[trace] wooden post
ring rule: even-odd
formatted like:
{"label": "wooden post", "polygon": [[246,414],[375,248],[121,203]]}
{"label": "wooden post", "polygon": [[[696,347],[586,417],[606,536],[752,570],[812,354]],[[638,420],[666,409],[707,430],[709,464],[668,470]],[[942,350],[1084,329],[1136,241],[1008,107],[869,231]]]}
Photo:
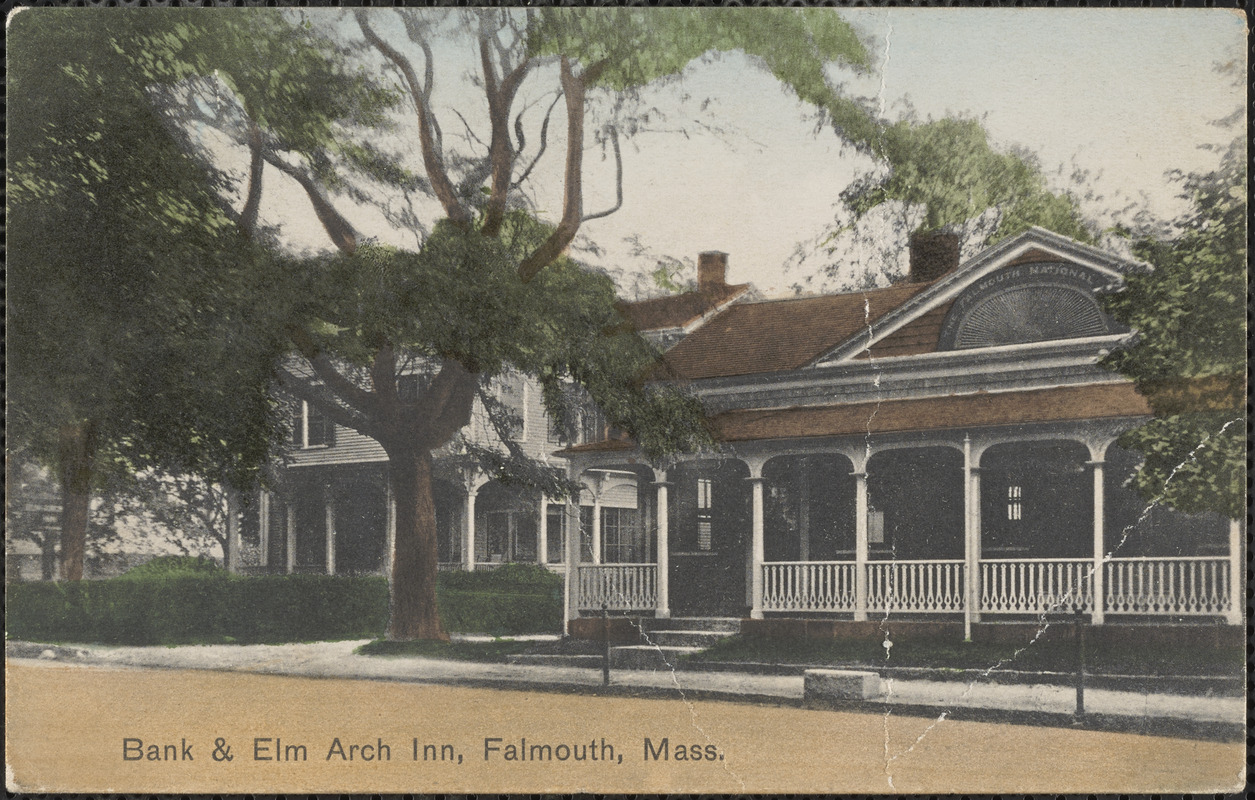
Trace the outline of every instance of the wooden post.
{"label": "wooden post", "polygon": [[463,514],[463,568],[467,571],[475,571],[475,506],[477,490],[468,486],[465,496]]}
{"label": "wooden post", "polygon": [[1097,625],[1103,624],[1105,605],[1104,576],[1105,543],[1104,530],[1104,476],[1103,461],[1095,460],[1089,462],[1093,469],[1093,569],[1091,582],[1093,599],[1091,618],[1092,624]]}
{"label": "wooden post", "polygon": [[1241,625],[1243,621],[1243,613],[1245,605],[1245,580],[1246,574],[1245,563],[1242,557],[1242,546],[1243,542],[1241,524],[1238,519],[1231,519],[1229,529],[1229,608],[1225,616],[1226,623],[1233,625]]}
{"label": "wooden post", "polygon": [[384,573],[390,582],[392,574],[395,550],[397,519],[396,500],[391,479],[386,478],[386,511],[385,534]]}
{"label": "wooden post", "polygon": [[657,537],[656,557],[657,581],[657,607],[654,615],[659,618],[669,618],[669,529],[668,484],[666,480],[666,473],[662,472],[657,483],[656,523]]}
{"label": "wooden post", "polygon": [[[579,616],[579,570],[580,556],[579,503],[580,497],[578,491],[568,497],[565,507],[564,521],[566,554],[566,565],[564,577],[564,634],[570,636],[570,621]],[[575,474],[573,470],[570,477],[573,481]]]}
{"label": "wooden post", "polygon": [[751,579],[750,583],[751,597],[750,617],[754,619],[763,619],[763,589],[764,535],[764,501],[763,488],[764,478],[758,476],[747,479],[751,482],[752,501]]}
{"label": "wooden post", "polygon": [[265,489],[259,490],[258,505],[259,545],[259,565],[263,567],[269,567],[270,528],[271,492]]}
{"label": "wooden post", "polygon": [[979,595],[977,587],[979,564],[978,548],[979,542],[974,510],[974,495],[973,491],[974,469],[970,436],[965,435],[963,451],[964,455],[964,529],[965,555],[964,578],[964,641],[971,642],[971,628],[977,609]]}
{"label": "wooden post", "polygon": [[325,517],[326,557],[326,574],[335,575],[335,512],[334,497],[330,486],[325,486],[324,491]]}
{"label": "wooden post", "polygon": [[228,572],[235,573],[239,572],[241,557],[240,526],[240,501],[238,492],[234,489],[228,488],[226,492],[226,526],[227,546],[224,555],[225,567]]}
{"label": "wooden post", "polygon": [[599,493],[593,495],[593,502],[591,540],[591,563],[595,565],[600,564],[602,560],[601,555],[601,509],[600,498]]}
{"label": "wooden post", "polygon": [[548,504],[548,497],[541,492],[539,502],[539,508],[536,543],[537,553],[537,564],[546,565],[548,561],[548,516],[547,512]]}
{"label": "wooden post", "polygon": [[294,503],[290,502],[286,504],[286,538],[285,544],[286,550],[286,573],[294,573],[296,561],[296,508]]}
{"label": "wooden post", "polygon": [[854,621],[863,621],[867,620],[868,592],[867,570],[868,564],[868,497],[867,474],[864,470],[852,473],[856,480],[856,520],[855,565],[855,600]]}

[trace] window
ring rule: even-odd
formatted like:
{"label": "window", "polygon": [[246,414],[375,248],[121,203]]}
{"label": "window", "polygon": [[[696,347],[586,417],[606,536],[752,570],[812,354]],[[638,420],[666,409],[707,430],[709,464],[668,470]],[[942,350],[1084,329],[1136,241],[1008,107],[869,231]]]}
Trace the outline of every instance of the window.
{"label": "window", "polygon": [[697,550],[702,551],[710,551],[712,547],[712,534],[713,512],[712,499],[713,487],[711,479],[697,479]]}
{"label": "window", "polygon": [[884,544],[885,540],[884,527],[884,512],[874,509],[869,509],[867,522],[868,540],[869,544]]}
{"label": "window", "polygon": [[549,504],[547,508],[547,546],[548,550],[547,559],[550,563],[562,563],[566,562],[565,539],[565,506],[557,504]]}
{"label": "window", "polygon": [[607,425],[604,414],[589,402],[583,407],[580,417],[580,441],[585,443],[605,441]]}
{"label": "window", "polygon": [[293,428],[293,436],[294,442],[298,447],[307,448],[330,447],[334,441],[334,424],[318,407],[302,401],[296,412]]}
{"label": "window", "polygon": [[1021,486],[1017,485],[1009,485],[1007,493],[1007,519],[1013,521],[1018,521],[1022,519],[1022,513],[1023,491]]}
{"label": "window", "polygon": [[525,420],[526,408],[526,387],[525,380],[522,375],[514,374],[509,374],[501,377],[498,383],[497,397],[509,417],[508,428],[510,438],[515,441],[524,441],[526,436]]}
{"label": "window", "polygon": [[401,375],[397,379],[397,390],[399,399],[403,403],[413,403],[417,402],[419,395],[419,376],[414,374]]}
{"label": "window", "polygon": [[643,560],[643,554],[637,540],[637,510],[633,508],[603,508],[601,533],[603,553],[603,561],[607,563],[637,563]]}

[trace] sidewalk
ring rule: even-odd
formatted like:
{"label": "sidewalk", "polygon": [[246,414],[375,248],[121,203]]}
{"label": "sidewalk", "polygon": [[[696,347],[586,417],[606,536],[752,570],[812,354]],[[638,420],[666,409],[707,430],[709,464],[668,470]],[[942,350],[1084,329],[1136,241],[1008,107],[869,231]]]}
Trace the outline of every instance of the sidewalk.
{"label": "sidewalk", "polygon": [[[688,699],[724,699],[797,705],[803,702],[803,677],[796,675],[766,675],[737,672],[614,670],[610,687],[603,687],[601,668],[467,662],[408,656],[362,656],[353,652],[364,640],[280,645],[214,645],[169,647],[57,646],[15,642],[6,642],[6,657],[98,666],[217,670],[318,678],[338,678],[490,686],[519,689],[679,696]],[[907,713],[1049,725],[1074,724],[1075,691],[1063,686],[886,678],[880,700],[841,705],[841,710]],[[1176,735],[1232,736],[1245,730],[1246,704],[1242,697],[1212,697],[1088,688],[1085,693],[1086,718],[1082,726]]]}

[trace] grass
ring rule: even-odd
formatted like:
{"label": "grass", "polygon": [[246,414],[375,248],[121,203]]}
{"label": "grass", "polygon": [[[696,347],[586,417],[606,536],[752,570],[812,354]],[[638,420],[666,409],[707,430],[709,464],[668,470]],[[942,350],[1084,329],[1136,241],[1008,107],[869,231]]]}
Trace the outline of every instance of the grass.
{"label": "grass", "polygon": [[[834,666],[874,666],[923,667],[943,669],[987,669],[996,665],[1009,670],[1070,672],[1076,667],[1076,651],[1071,643],[1039,643],[1029,646],[928,639],[898,641],[891,648],[888,659],[881,642],[808,638],[751,638],[738,636],[727,639],[688,658],[703,661],[775,663]],[[1151,648],[1136,648],[1088,644],[1086,655],[1087,672],[1113,674],[1190,675],[1242,675],[1246,656],[1241,647],[1227,650],[1158,646]]]}
{"label": "grass", "polygon": [[450,660],[504,663],[507,656],[526,651],[534,643],[504,638],[487,641],[454,641],[446,642],[426,640],[420,641],[394,641],[381,639],[370,642],[355,649],[358,654],[372,656],[418,656]]}

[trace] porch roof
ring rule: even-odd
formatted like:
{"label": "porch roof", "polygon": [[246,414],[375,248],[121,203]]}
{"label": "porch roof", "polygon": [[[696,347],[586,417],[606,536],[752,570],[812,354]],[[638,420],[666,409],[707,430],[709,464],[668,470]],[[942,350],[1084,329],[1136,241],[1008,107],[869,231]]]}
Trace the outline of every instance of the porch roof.
{"label": "porch roof", "polygon": [[933,283],[905,283],[886,288],[841,294],[735,304],[707,322],[665,354],[663,360],[669,375],[683,379],[701,379],[797,369],[812,363],[815,359],[868,328],[887,313],[929,287]]}
{"label": "porch roof", "polygon": [[[916,399],[776,409],[736,410],[716,414],[710,422],[716,439],[725,442],[807,438],[973,428],[1009,424],[1145,416],[1153,414],[1147,400],[1128,382],[1066,386],[1034,390],[991,393],[987,392]],[[615,440],[584,444],[568,449],[565,453],[598,452],[635,449],[629,440]]]}

